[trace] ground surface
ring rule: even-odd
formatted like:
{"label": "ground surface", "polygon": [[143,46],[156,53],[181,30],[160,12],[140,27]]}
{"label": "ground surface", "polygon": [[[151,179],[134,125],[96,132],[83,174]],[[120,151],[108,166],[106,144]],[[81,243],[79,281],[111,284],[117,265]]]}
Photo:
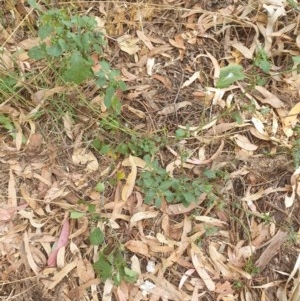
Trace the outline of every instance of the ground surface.
{"label": "ground surface", "polygon": [[[44,12],[52,8],[65,8],[69,14],[96,16],[106,34],[107,44],[102,55],[112,67],[121,71],[121,77],[128,89],[120,94],[121,114],[117,115],[107,109],[93,79],[78,85],[63,83],[58,72],[60,66],[54,61],[37,61],[28,57],[28,50],[39,43],[37,33],[41,11],[29,7],[34,1],[1,1],[0,58],[0,300],[7,300],[225,300],[285,300],[300,301],[299,175],[300,151],[299,105],[300,61],[299,8],[297,2],[276,0],[180,1],[37,1]],[[166,201],[164,177],[155,172],[148,189],[140,176],[149,169],[145,162],[147,156],[158,161],[161,170],[166,170],[184,185],[167,190],[176,195],[172,203]],[[231,82],[235,70],[222,76],[222,68],[231,64],[242,66],[243,76]],[[147,194],[155,185],[161,204],[145,201]],[[103,256],[97,277],[91,265]],[[189,206],[183,206],[184,198],[189,192],[194,199]],[[91,243],[89,236],[95,228],[99,229],[95,238],[99,243]],[[221,88],[218,79],[228,77],[229,84]],[[50,250],[56,242],[62,246],[56,255]],[[92,56],[96,67],[99,58]]]}

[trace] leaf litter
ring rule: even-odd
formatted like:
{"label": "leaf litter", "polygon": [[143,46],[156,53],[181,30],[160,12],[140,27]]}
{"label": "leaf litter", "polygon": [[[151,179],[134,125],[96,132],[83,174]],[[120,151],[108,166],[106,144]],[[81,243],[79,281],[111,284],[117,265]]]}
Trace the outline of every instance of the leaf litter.
{"label": "leaf litter", "polygon": [[[129,93],[123,96],[124,117],[137,129],[149,128],[153,133],[165,127],[171,134],[179,127],[187,135],[158,153],[175,178],[181,168],[188,175],[198,177],[205,173],[213,177],[216,172],[227,172],[223,178],[215,178],[214,198],[208,193],[202,193],[196,202],[187,206],[163,202],[160,208],[145,204],[136,181],[140,172],[151,170],[143,158],[134,154],[121,157],[110,152],[98,155],[87,141],[91,131],[97,131],[95,124],[108,113],[100,98],[92,95],[103,108],[96,117],[78,105],[69,87],[60,86],[48,79],[49,88],[42,88],[34,82],[23,84],[25,77],[15,85],[24,89],[19,91],[26,102],[25,106],[3,91],[5,100],[0,105],[0,114],[10,119],[0,119],[1,127],[0,162],[1,178],[0,243],[1,261],[0,296],[9,300],[30,300],[42,294],[43,298],[65,300],[177,300],[299,300],[299,167],[299,159],[294,166],[288,151],[295,150],[298,130],[298,93],[299,76],[297,70],[284,70],[278,57],[284,53],[295,60],[299,53],[295,39],[297,23],[293,7],[283,1],[262,1],[260,6],[232,1],[204,3],[200,6],[187,1],[158,6],[153,3],[100,3],[90,6],[82,3],[80,9],[104,15],[107,36],[116,36],[115,45],[109,44],[107,56],[116,63],[129,87]],[[21,20],[17,16],[33,16],[22,2],[22,14],[12,14],[12,9],[5,3],[4,10],[12,23],[1,24],[0,38],[3,43],[0,66],[6,73],[15,67],[20,74],[45,69],[29,59],[26,51],[39,42],[27,32],[33,18]],[[131,269],[139,274],[136,283],[121,282],[117,287],[111,279],[98,279],[92,267],[102,246],[87,245],[93,212],[101,215],[102,220],[93,221],[104,233],[107,245],[112,246],[121,241],[127,257],[131,256]],[[65,109],[57,115],[62,126],[55,128],[51,122],[50,107],[61,97],[67,97],[78,113],[78,118]],[[253,68],[250,63],[257,56],[258,45],[262,45],[270,64],[267,84],[257,85],[264,72]],[[109,183],[109,190],[104,194],[94,191],[97,182]],[[250,69],[259,76],[249,75],[254,82],[249,84],[243,72]],[[155,262],[155,268],[149,272],[146,267],[148,260]],[[90,86],[74,93],[89,95]],[[71,212],[77,212],[78,219],[68,218]],[[47,117],[43,121],[35,117],[40,113]],[[182,164],[182,154],[187,155],[186,163]],[[15,27],[19,36],[11,34]]]}

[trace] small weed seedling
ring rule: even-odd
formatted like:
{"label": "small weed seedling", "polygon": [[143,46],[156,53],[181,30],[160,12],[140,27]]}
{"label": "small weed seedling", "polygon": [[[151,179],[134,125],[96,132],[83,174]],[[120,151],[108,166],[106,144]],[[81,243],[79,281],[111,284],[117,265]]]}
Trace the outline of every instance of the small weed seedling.
{"label": "small weed seedling", "polygon": [[[125,259],[125,251],[123,246],[119,243],[115,243],[112,249],[108,246],[105,240],[105,233],[98,227],[94,227],[89,236],[89,241],[91,245],[98,246],[100,247],[101,251],[99,252],[97,261],[93,265],[94,269],[98,276],[104,281],[107,279],[112,279],[115,285],[119,285],[123,279],[125,282],[133,283],[137,281],[138,275],[137,273],[129,268]],[[103,219],[98,212],[96,214],[95,205],[88,204],[88,203],[82,200],[77,203],[87,205],[87,212],[72,211],[70,215],[72,219],[78,219],[84,216],[88,217],[90,222],[94,224]],[[103,189],[102,183],[97,183],[96,190],[98,191]]]}
{"label": "small weed seedling", "polygon": [[99,252],[99,256],[97,261],[93,265],[96,272],[100,278],[104,281],[107,279],[112,279],[115,285],[119,285],[121,282],[123,280],[129,283],[135,283],[138,277],[138,273],[129,268],[126,262],[123,247],[121,244],[116,244],[111,252],[108,247],[103,249]]}
{"label": "small weed seedling", "polygon": [[192,180],[185,176],[181,176],[177,178],[172,178],[166,170],[159,165],[158,161],[149,162],[149,158],[145,158],[147,162],[151,168],[151,171],[146,171],[142,172],[140,178],[137,182],[141,189],[145,194],[145,203],[149,204],[154,203],[158,207],[160,207],[164,198],[168,203],[181,203],[187,207],[192,203],[197,201],[199,197],[202,193],[211,193],[211,185],[207,184],[203,184],[201,180]]}
{"label": "small weed seedling", "polygon": [[120,102],[115,94],[118,89],[125,90],[126,86],[123,81],[119,80],[119,71],[111,68],[108,62],[103,59],[99,61],[100,70],[96,72],[92,71],[93,62],[91,56],[93,53],[101,57],[103,56],[103,48],[106,44],[105,37],[101,31],[97,27],[97,23],[95,18],[86,16],[71,16],[64,10],[53,9],[48,11],[41,16],[38,34],[42,41],[41,45],[31,48],[28,55],[33,59],[38,60],[46,59],[53,68],[58,68],[58,74],[64,82],[68,82],[76,84],[80,84],[89,79],[94,79],[97,86],[103,91],[104,97],[104,102],[107,108],[111,108],[120,113],[121,106]]}

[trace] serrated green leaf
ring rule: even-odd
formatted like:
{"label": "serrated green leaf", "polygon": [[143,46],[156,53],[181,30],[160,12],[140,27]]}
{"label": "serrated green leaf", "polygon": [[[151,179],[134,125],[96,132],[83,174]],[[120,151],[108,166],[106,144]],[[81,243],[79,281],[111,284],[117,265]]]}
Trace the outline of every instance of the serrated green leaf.
{"label": "serrated green leaf", "polygon": [[48,46],[46,49],[47,54],[52,57],[57,57],[61,56],[61,55],[63,52],[59,44],[53,44],[55,45]]}
{"label": "serrated green leaf", "polygon": [[113,86],[109,86],[106,90],[105,92],[104,103],[107,108],[110,108],[112,103],[112,99],[115,93],[115,88]]}
{"label": "serrated green leaf", "polygon": [[42,26],[41,26],[38,31],[38,36],[43,40],[49,37],[51,34],[53,30],[53,27],[47,24],[46,24]]}
{"label": "serrated green leaf", "polygon": [[101,61],[100,62],[101,70],[106,73],[109,73],[111,69],[111,67],[107,61],[103,60]]}
{"label": "serrated green leaf", "polygon": [[103,243],[104,241],[104,234],[99,228],[95,228],[90,234],[89,239],[91,244],[94,245],[99,245]]}
{"label": "serrated green leaf", "polygon": [[98,276],[105,281],[107,279],[112,278],[113,270],[112,265],[106,260],[104,255],[101,253],[99,254],[99,258],[93,265],[94,269]]}
{"label": "serrated green leaf", "polygon": [[85,80],[92,76],[91,67],[91,63],[82,57],[80,53],[76,52],[71,55],[71,56],[69,60],[69,67],[68,69],[63,75],[64,80],[68,82],[72,82],[76,84],[80,84],[81,83]]}
{"label": "serrated green leaf", "polygon": [[46,49],[45,51],[44,47],[40,46],[34,46],[36,47],[32,47],[28,52],[29,57],[36,60],[40,60],[46,57],[47,56]]}
{"label": "serrated green leaf", "polygon": [[228,66],[220,69],[220,76],[216,83],[216,87],[219,88],[226,88],[230,86],[233,83],[238,80],[243,80],[245,77],[243,67],[240,65],[233,64]]}

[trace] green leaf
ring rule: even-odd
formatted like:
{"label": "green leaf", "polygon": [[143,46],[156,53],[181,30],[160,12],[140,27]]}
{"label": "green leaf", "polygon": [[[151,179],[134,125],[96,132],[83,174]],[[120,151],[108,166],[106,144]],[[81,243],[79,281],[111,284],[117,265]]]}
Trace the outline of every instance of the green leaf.
{"label": "green leaf", "polygon": [[105,280],[104,281],[110,278],[112,278],[113,270],[112,266],[105,258],[104,254],[103,253],[99,253],[99,258],[93,265],[95,271],[101,279]]}
{"label": "green leaf", "polygon": [[52,45],[46,48],[46,51],[49,56],[54,57],[59,57],[63,52],[63,51],[59,44],[56,44]]}
{"label": "green leaf", "polygon": [[271,63],[265,59],[262,58],[260,59],[255,60],[255,65],[258,67],[264,72],[268,74],[270,71]]}
{"label": "green leaf", "polygon": [[99,151],[101,150],[101,148],[103,145],[102,141],[99,139],[97,138],[93,140],[92,143],[91,143],[94,148]]}
{"label": "green leaf", "polygon": [[38,31],[38,36],[43,40],[49,37],[51,34],[53,30],[53,27],[47,24],[46,24],[42,26],[41,26]]}
{"label": "green leaf", "polygon": [[91,63],[82,57],[80,53],[76,52],[71,55],[71,56],[69,60],[69,68],[63,75],[64,80],[68,82],[72,82],[76,84],[80,84],[81,83],[85,80],[92,76],[91,67]]}
{"label": "green leaf", "polygon": [[89,237],[90,243],[93,245],[99,245],[103,243],[104,241],[104,234],[99,228],[95,228],[91,233]]}
{"label": "green leaf", "polygon": [[167,190],[172,186],[173,182],[171,179],[170,180],[166,180],[160,183],[160,186],[159,186],[161,190],[165,192]]}
{"label": "green leaf", "polygon": [[47,55],[45,48],[46,47],[38,46],[34,46],[36,47],[32,47],[28,52],[29,57],[36,60],[40,60],[46,57]]}
{"label": "green leaf", "polygon": [[214,170],[206,170],[205,169],[204,174],[208,179],[215,179],[216,177],[216,171]]}
{"label": "green leaf", "polygon": [[104,103],[107,108],[110,108],[112,103],[112,99],[115,93],[115,88],[113,86],[109,86],[106,90],[104,99]]}
{"label": "green leaf", "polygon": [[144,202],[147,204],[148,204],[152,203],[156,195],[155,191],[151,190],[147,192],[145,196]]}
{"label": "green leaf", "polygon": [[127,86],[126,86],[125,82],[121,81],[118,81],[118,86],[122,91],[126,91],[127,90]]}
{"label": "green leaf", "polygon": [[29,0],[27,1],[30,6],[35,9],[41,11],[41,7],[37,4],[35,0]]}
{"label": "green leaf", "polygon": [[196,197],[195,199],[195,194],[192,192],[187,192],[183,194],[185,202],[183,204],[188,206],[190,204],[195,201]]}
{"label": "green leaf", "polygon": [[300,63],[300,56],[293,56],[292,58],[295,64],[296,63]]}
{"label": "green leaf", "polygon": [[105,184],[102,182],[98,182],[96,185],[95,189],[96,191],[102,193],[100,192],[104,192],[105,188]]}
{"label": "green leaf", "polygon": [[180,128],[176,130],[175,134],[177,139],[180,139],[185,138],[187,133],[185,133],[187,132],[183,129]]}
{"label": "green leaf", "polygon": [[15,128],[13,124],[12,123],[9,118],[1,114],[0,115],[0,124],[2,124],[3,125],[5,129],[10,130],[14,130]]}
{"label": "green leaf", "polygon": [[120,114],[121,110],[121,103],[119,99],[116,95],[114,95],[111,100],[111,106],[116,113],[119,114]]}
{"label": "green leaf", "polygon": [[111,67],[107,61],[103,60],[100,62],[101,70],[103,70],[103,72],[108,73],[111,71]]}
{"label": "green leaf", "polygon": [[216,83],[216,87],[219,88],[226,88],[230,86],[233,83],[238,80],[243,80],[245,77],[243,67],[240,65],[233,64],[226,67],[222,68],[221,67],[220,76]]}
{"label": "green leaf", "polygon": [[62,51],[63,52],[67,51],[69,47],[68,46],[68,45],[65,40],[60,38],[59,40],[58,38],[58,43]]}
{"label": "green leaf", "polygon": [[95,213],[96,211],[96,205],[94,204],[88,204],[88,212],[91,213]]}
{"label": "green leaf", "polygon": [[70,215],[71,219],[78,219],[86,215],[84,212],[72,211]]}
{"label": "green leaf", "polygon": [[138,277],[138,273],[137,272],[132,270],[125,266],[124,269],[125,277],[124,277],[127,282],[131,283],[135,283]]}

